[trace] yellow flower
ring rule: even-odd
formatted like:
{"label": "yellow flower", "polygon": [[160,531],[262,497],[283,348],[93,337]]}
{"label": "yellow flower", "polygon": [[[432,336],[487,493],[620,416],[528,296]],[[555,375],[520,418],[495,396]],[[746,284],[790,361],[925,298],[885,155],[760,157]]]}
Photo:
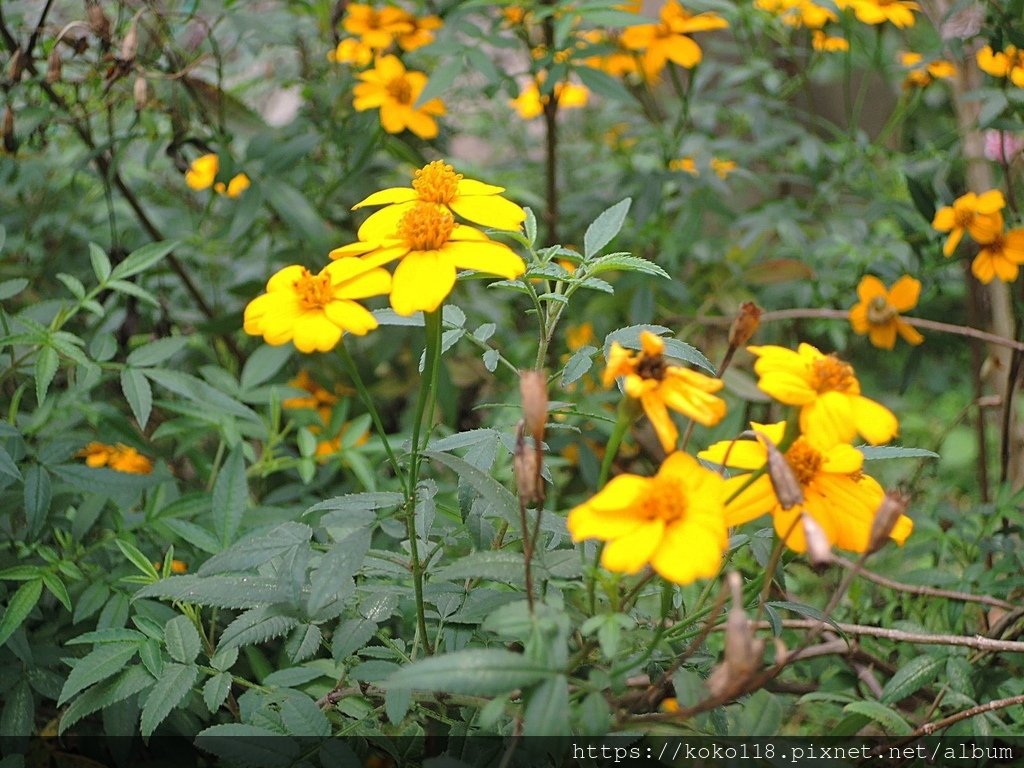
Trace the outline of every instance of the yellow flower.
{"label": "yellow flower", "polygon": [[992,46],[986,46],[978,51],[976,58],[979,67],[986,73],[995,77],[1008,78],[1015,86],[1024,88],[1024,49],[1019,49],[1013,45],[1007,45],[1002,52],[993,52]]}
{"label": "yellow flower", "polygon": [[442,160],[430,163],[415,172],[411,187],[388,188],[375,193],[356,204],[353,209],[369,206],[388,205],[369,217],[360,228],[358,235],[361,240],[379,238],[396,230],[400,219],[420,202],[434,204],[476,224],[497,229],[517,231],[525,219],[525,210],[500,195],[504,188],[465,178]]}
{"label": "yellow flower", "polygon": [[[726,521],[729,526],[739,525],[768,513],[772,513],[775,530],[791,550],[805,552],[807,545],[799,515],[807,514],[818,524],[831,544],[850,551],[863,552],[867,549],[873,520],[883,500],[884,491],[874,479],[862,472],[863,454],[848,444],[831,442],[814,433],[800,435],[784,453],[785,460],[799,484],[804,502],[784,510],[777,497],[769,475],[765,473],[751,481],[751,474],[740,474],[725,481],[727,497],[738,494],[726,504]],[[760,470],[766,466],[768,455],[762,436],[777,445],[783,439],[786,423],[780,422],[772,425],[752,424],[758,440],[722,441],[699,453],[699,458],[721,465],[752,471]],[[911,519],[901,514],[889,537],[902,546],[914,526]]]}
{"label": "yellow flower", "polygon": [[216,154],[209,153],[196,158],[191,164],[185,176],[186,183],[189,188],[198,191],[208,189],[213,185],[219,169],[219,160]]}
{"label": "yellow flower", "polygon": [[370,48],[379,50],[389,47],[398,35],[410,34],[415,31],[407,13],[401,9],[390,5],[378,10],[369,5],[352,3],[347,6],[343,27],[349,34],[360,37],[362,44]]}
{"label": "yellow flower", "polygon": [[457,269],[469,269],[513,279],[525,273],[525,264],[508,246],[491,240],[480,231],[469,226],[456,224],[450,210],[434,203],[417,201],[399,220],[394,232],[383,234],[375,231],[366,239],[331,251],[331,258],[360,255],[365,263],[376,267],[397,259],[401,260],[395,270],[390,295],[391,306],[398,314],[407,316],[419,311],[435,311],[454,287]]}
{"label": "yellow flower", "polygon": [[419,107],[415,106],[429,79],[423,72],[408,71],[396,56],[388,55],[379,58],[374,68],[360,73],[358,77],[362,82],[354,87],[354,108],[358,111],[379,108],[381,124],[387,133],[398,134],[407,128],[421,139],[429,139],[438,136],[438,127],[434,117],[445,114],[445,107],[440,99],[434,98]]}
{"label": "yellow flower", "polygon": [[[179,575],[187,573],[188,569],[188,564],[184,561],[177,559],[172,559],[170,569],[171,573],[174,574]],[[158,570],[163,567],[163,562],[153,562],[152,564],[154,568]]]}
{"label": "yellow flower", "polygon": [[568,328],[566,333],[567,345],[570,351],[574,352],[594,342],[595,336],[592,323],[588,322],[584,322],[579,325]]}
{"label": "yellow flower", "polygon": [[914,11],[920,10],[918,3],[911,0],[836,0],[837,6],[842,10],[849,8],[853,10],[857,19],[865,24],[876,25],[889,21],[899,28],[911,27],[915,24]]}
{"label": "yellow flower", "polygon": [[[342,442],[351,425],[351,422],[347,422],[341,426],[338,433],[333,439],[327,440],[319,440],[314,455],[321,463],[325,462],[332,456],[341,451]],[[366,429],[351,445],[358,447],[366,444],[370,438],[370,433]],[[318,433],[319,429],[313,433]]]}
{"label": "yellow flower", "polygon": [[247,175],[243,173],[239,173],[230,179],[227,185],[222,182],[218,182],[214,184],[214,190],[219,194],[225,194],[230,198],[237,198],[246,190],[251,186],[251,182]]}
{"label": "yellow flower", "polygon": [[597,539],[608,542],[602,551],[601,564],[610,571],[633,574],[648,564],[666,580],[679,584],[688,584],[699,578],[711,578],[718,573],[727,539],[723,515],[724,483],[718,475],[702,467],[689,455],[677,451],[667,458],[655,476],[649,478],[626,474],[617,475],[595,496],[569,513],[567,524],[573,540]]}
{"label": "yellow flower", "polygon": [[[510,105],[514,107],[522,119],[527,120],[533,119],[543,114],[544,106],[548,103],[550,96],[540,94],[538,81],[534,81],[523,88],[518,97],[510,101]],[[554,91],[559,109],[580,108],[587,105],[589,98],[589,91],[583,86],[568,82],[555,84]],[[540,76],[539,83],[543,83],[544,78]]]}
{"label": "yellow flower", "polygon": [[900,52],[899,59],[901,66],[909,70],[904,83],[904,88],[917,87],[926,87],[937,79],[945,79],[952,78],[956,72],[955,66],[951,62],[943,60],[935,60],[924,63],[922,54],[914,52]]}
{"label": "yellow flower", "polygon": [[913,346],[923,342],[924,338],[916,329],[900,318],[900,313],[908,311],[916,306],[920,292],[921,282],[906,274],[895,282],[891,290],[887,290],[884,284],[876,277],[866,274],[857,287],[859,303],[850,309],[849,318],[855,332],[860,335],[869,334],[870,342],[878,348],[894,349],[897,333]]}
{"label": "yellow flower", "polygon": [[689,33],[727,28],[728,22],[712,11],[693,15],[676,0],[668,0],[660,9],[660,22],[656,24],[644,24],[627,27],[622,31],[621,40],[626,49],[644,51],[644,70],[650,74],[659,73],[669,60],[685,68],[694,68],[702,59],[702,50],[693,39],[687,36]]}
{"label": "yellow flower", "polygon": [[96,468],[105,466],[116,471],[135,474],[150,474],[153,469],[151,461],[146,457],[142,455],[134,448],[121,443],[110,445],[97,442],[91,442],[76,455],[85,459],[88,466]]}
{"label": "yellow flower", "polygon": [[318,409],[324,406],[332,406],[338,402],[338,396],[330,392],[313,380],[308,371],[302,369],[297,376],[288,382],[289,386],[307,391],[308,396],[288,398],[282,402],[282,407],[289,409]]}
{"label": "yellow flower", "polygon": [[944,255],[949,258],[953,253],[966,230],[976,242],[990,242],[1003,228],[1003,218],[1000,211],[1005,205],[1005,200],[1001,191],[993,189],[980,195],[970,192],[956,199],[952,206],[946,206],[939,209],[934,216],[932,227],[938,231],[950,233],[943,248]]}
{"label": "yellow flower", "polygon": [[434,42],[434,31],[444,26],[442,20],[436,16],[417,17],[406,13],[406,21],[411,27],[411,31],[399,33],[397,37],[397,42],[403,51],[410,52]]}
{"label": "yellow flower", "polygon": [[604,386],[609,388],[618,377],[625,377],[624,390],[629,397],[638,400],[656,432],[664,450],[669,453],[675,449],[678,438],[678,429],[668,413],[669,409],[682,414],[705,426],[717,424],[726,414],[726,402],[709,393],[718,392],[723,386],[722,381],[684,368],[668,364],[664,358],[664,339],[648,331],[642,331],[640,338],[642,351],[638,354],[624,348],[616,342],[612,344],[603,379]]}
{"label": "yellow flower", "polygon": [[669,162],[669,169],[675,171],[683,171],[695,177],[700,175],[693,156],[685,156],[683,157],[674,159]]}
{"label": "yellow flower", "polygon": [[341,259],[330,264],[317,275],[298,265],[288,266],[276,273],[268,282],[266,292],[249,303],[244,312],[244,330],[249,334],[262,336],[268,344],[276,346],[292,341],[300,352],[328,351],[336,346],[345,331],[361,336],[377,327],[378,323],[371,313],[353,300],[386,294],[391,287],[391,278],[387,271],[358,259]]}
{"label": "yellow flower", "polygon": [[1005,233],[999,232],[987,242],[981,242],[981,247],[971,266],[972,272],[981,283],[988,284],[997,276],[1002,282],[1012,282],[1018,277],[1019,265],[1024,264],[1024,229],[1015,229]]}
{"label": "yellow flower", "polygon": [[898,432],[898,420],[887,408],[861,395],[859,382],[852,366],[833,355],[825,355],[809,344],[801,343],[796,352],[779,346],[753,346],[746,348],[758,358],[754,370],[759,376],[758,387],[779,402],[800,407],[800,429],[804,434],[814,433],[830,444],[847,442],[858,433],[871,444],[885,443]]}
{"label": "yellow flower", "polygon": [[532,14],[521,6],[515,5],[509,5],[503,7],[501,11],[504,23],[509,26],[516,26],[525,24],[532,19]]}
{"label": "yellow flower", "polygon": [[823,30],[814,30],[812,37],[812,46],[814,50],[825,52],[841,52],[849,50],[849,42],[846,38],[827,35]]}
{"label": "yellow flower", "polygon": [[838,17],[834,12],[827,8],[820,6],[809,0],[755,0],[756,7],[779,16],[785,24],[796,28],[805,27],[818,30],[827,23],[837,21]]}
{"label": "yellow flower", "polygon": [[719,178],[724,179],[737,167],[736,163],[734,161],[718,158],[712,158],[710,162],[711,168]]}
{"label": "yellow flower", "polygon": [[331,62],[352,64],[360,68],[366,67],[372,61],[374,50],[358,39],[353,37],[341,40],[333,51],[329,52],[328,58]]}

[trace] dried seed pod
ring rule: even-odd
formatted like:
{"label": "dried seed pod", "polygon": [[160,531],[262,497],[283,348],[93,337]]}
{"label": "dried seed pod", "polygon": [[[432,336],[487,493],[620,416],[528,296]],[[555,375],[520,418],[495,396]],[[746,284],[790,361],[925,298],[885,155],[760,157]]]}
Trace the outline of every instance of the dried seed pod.
{"label": "dried seed pod", "polygon": [[786,460],[785,456],[781,453],[771,439],[761,432],[756,432],[757,437],[767,450],[767,471],[776,496],[782,508],[786,510],[804,502],[804,497],[801,486],[792,468]]}
{"label": "dried seed pod", "polygon": [[730,328],[728,342],[730,347],[737,348],[745,345],[753,336],[759,328],[760,320],[763,311],[755,302],[747,301],[741,305],[739,311]]}
{"label": "dried seed pod", "polygon": [[94,35],[104,41],[109,42],[111,38],[111,26],[108,18],[99,3],[94,0],[87,0],[86,7],[87,18],[90,28]]}
{"label": "dried seed pod", "polygon": [[141,75],[136,78],[133,88],[134,108],[137,113],[146,107],[149,97],[148,88],[148,84],[145,78]]}
{"label": "dried seed pod", "polygon": [[813,567],[820,567],[829,564],[832,559],[831,545],[824,530],[816,520],[806,513],[801,513],[801,522],[807,547],[807,555]]}
{"label": "dried seed pod", "polygon": [[47,69],[45,79],[48,84],[53,84],[59,82],[62,76],[62,59],[58,47],[55,45],[48,58]]}
{"label": "dried seed pod", "polygon": [[5,151],[9,153],[14,153],[17,147],[14,131],[14,114],[11,107],[7,106],[4,113],[0,134],[2,134],[2,144]]}
{"label": "dried seed pod", "polygon": [[548,411],[547,377],[543,370],[527,370],[520,372],[520,391],[526,431],[532,436],[538,448],[543,440]]}
{"label": "dried seed pod", "polygon": [[136,58],[138,47],[138,13],[130,23],[129,28],[122,42],[119,59],[123,64],[130,65]]}
{"label": "dried seed pod", "polygon": [[870,532],[866,553],[874,553],[887,543],[892,532],[900,518],[906,511],[910,498],[898,491],[889,490],[885,495],[875,515]]}
{"label": "dried seed pod", "polygon": [[14,84],[19,82],[25,67],[26,58],[20,46],[14,52],[9,61],[6,75],[9,83]]}
{"label": "dried seed pod", "polygon": [[545,491],[541,473],[543,462],[543,452],[538,448],[527,446],[525,442],[524,421],[521,420],[517,427],[517,436],[513,460],[513,466],[518,495],[525,506],[543,503],[545,496]]}

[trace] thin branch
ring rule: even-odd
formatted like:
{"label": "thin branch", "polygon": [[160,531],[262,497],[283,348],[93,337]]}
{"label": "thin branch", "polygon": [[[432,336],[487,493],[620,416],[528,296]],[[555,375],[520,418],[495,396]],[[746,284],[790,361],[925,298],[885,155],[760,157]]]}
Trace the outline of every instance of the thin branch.
{"label": "thin branch", "polygon": [[[986,651],[1024,653],[1024,642],[996,640],[980,636],[964,636],[907,632],[894,629],[852,624],[837,623],[834,626],[847,635],[877,637],[900,642],[927,645],[943,645],[965,647]],[[782,627],[790,629],[814,629],[819,623],[816,619],[782,620]],[[758,629],[770,629],[772,625],[766,621],[759,621],[754,626]],[[715,627],[716,631],[725,627]]]}
{"label": "thin branch", "polygon": [[933,723],[926,723],[910,734],[909,738],[931,735],[936,731],[946,728],[958,722],[983,714],[1010,707],[1024,703],[1024,694],[1012,697],[991,701],[984,704],[975,706],[949,716]]}

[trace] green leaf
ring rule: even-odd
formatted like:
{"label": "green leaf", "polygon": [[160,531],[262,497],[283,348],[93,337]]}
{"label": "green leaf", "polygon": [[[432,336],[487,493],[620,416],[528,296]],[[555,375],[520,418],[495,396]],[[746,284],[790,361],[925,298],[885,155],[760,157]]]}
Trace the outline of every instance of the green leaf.
{"label": "green leaf", "polygon": [[773,601],[766,604],[770,608],[791,611],[810,619],[819,621],[823,621],[834,628],[839,634],[845,637],[845,635],[835,621],[828,617],[819,610],[814,607],[787,601]]}
{"label": "green leaf", "polygon": [[200,405],[212,413],[223,413],[260,423],[260,417],[250,408],[240,403],[233,397],[215,388],[194,376],[176,371],[154,368],[144,368],[145,375],[156,383],[172,392]]}
{"label": "green leaf", "polygon": [[26,471],[24,477],[24,502],[29,539],[34,540],[43,529],[50,511],[51,499],[51,481],[49,473],[41,465],[33,464]]}
{"label": "green leaf", "polygon": [[481,471],[464,460],[454,455],[442,452],[428,451],[424,455],[430,459],[446,465],[456,473],[461,480],[469,484],[486,500],[492,504],[505,520],[514,525],[518,525],[518,504],[511,492],[491,476]]}
{"label": "green leaf", "polygon": [[565,675],[558,674],[544,680],[528,695],[524,712],[524,735],[529,737],[542,736],[561,736],[571,732],[569,717],[572,710],[569,701],[568,681]]}
{"label": "green leaf", "polygon": [[223,672],[212,677],[204,684],[202,692],[203,698],[211,714],[215,713],[226,700],[230,691],[232,680],[231,673]]}
{"label": "green leaf", "polygon": [[146,641],[146,635],[139,631],[122,627],[114,628],[110,628],[88,632],[67,641],[66,645],[94,644],[118,642],[142,642]]}
{"label": "green leaf", "polygon": [[465,64],[462,58],[457,56],[452,56],[441,60],[440,65],[432,69],[428,80],[413,108],[419,108],[434,98],[447,95],[453,83],[462,74]]}
{"label": "green leaf", "polygon": [[526,217],[524,224],[524,231],[528,245],[532,246],[536,242],[537,236],[537,221],[536,216],[532,209],[528,207],[525,207]]}
{"label": "green leaf", "polygon": [[737,733],[742,733],[745,738],[754,737],[771,737],[779,734],[783,718],[783,708],[778,697],[763,689],[756,692],[744,700],[742,708],[736,720],[735,728]]}
{"label": "green leaf", "polygon": [[303,736],[325,738],[331,736],[331,725],[324,713],[308,695],[296,693],[283,700],[279,708],[282,723],[290,736]]}
{"label": "green leaf", "polygon": [[284,183],[279,178],[273,183],[262,187],[269,204],[289,228],[299,237],[308,243],[313,251],[330,249],[331,230],[304,194],[294,187]]}
{"label": "green leaf", "polygon": [[198,632],[190,619],[182,615],[169,620],[164,627],[164,637],[165,645],[170,656],[174,659],[184,664],[188,664],[194,661],[198,655],[201,647],[201,640]]}
{"label": "green leaf", "polygon": [[269,608],[259,607],[242,614],[226,627],[220,638],[218,653],[226,649],[262,643],[285,634],[300,623],[294,616],[288,616]]}
{"label": "green leaf", "polygon": [[519,688],[527,688],[552,675],[551,671],[523,655],[500,649],[472,649],[424,659],[403,667],[381,685],[386,689],[394,687],[482,696],[493,696]]}
{"label": "green leaf", "polygon": [[106,602],[110,595],[109,587],[101,581],[95,581],[87,587],[83,593],[79,596],[74,608],[73,623],[76,624],[98,612]]}
{"label": "green leaf", "polygon": [[161,304],[152,293],[129,281],[125,280],[112,280],[106,284],[108,288],[136,298],[154,307],[159,308]]}
{"label": "green leaf", "polygon": [[588,372],[593,367],[593,357],[599,350],[595,347],[587,345],[577,350],[568,361],[563,370],[561,386],[565,388],[578,380]]}
{"label": "green leaf", "polygon": [[75,663],[61,691],[58,701],[58,707],[62,705],[77,693],[91,685],[119,673],[136,654],[140,647],[138,643],[111,643],[101,645]]}
{"label": "green leaf", "polygon": [[584,236],[584,255],[586,259],[592,258],[601,250],[618,234],[622,227],[631,205],[631,198],[626,198],[603,212],[593,221],[587,229]]}
{"label": "green leaf", "polygon": [[165,361],[183,349],[188,344],[188,338],[183,336],[173,336],[159,339],[138,347],[131,352],[126,359],[127,365],[141,368],[155,366]]}
{"label": "green leaf", "polygon": [[21,292],[29,284],[29,280],[24,278],[17,278],[0,282],[0,300],[5,300],[14,296]]}
{"label": "green leaf", "polygon": [[371,543],[371,530],[362,529],[334,544],[331,549],[321,557],[318,567],[310,577],[310,592],[307,601],[307,608],[310,615],[315,616],[322,610],[334,602],[342,600],[354,590],[353,577],[362,565]]}
{"label": "green leaf", "polygon": [[94,243],[90,243],[89,246],[90,259],[94,273],[99,283],[103,285],[111,273],[111,264],[108,255],[104,250]]}
{"label": "green leaf", "polygon": [[22,480],[22,475],[19,469],[3,445],[0,445],[0,473],[8,476],[16,480]]}
{"label": "green leaf", "polygon": [[179,245],[178,241],[163,241],[148,244],[131,253],[121,262],[112,269],[111,279],[123,279],[144,271],[164,258]]}
{"label": "green leaf", "polygon": [[[505,583],[522,583],[524,579],[524,561],[521,553],[506,551],[478,551],[465,556],[433,573],[433,578],[438,580],[459,581],[471,578],[485,579]],[[535,561],[534,568],[538,567]]]}
{"label": "green leaf", "polygon": [[911,695],[924,686],[930,684],[935,681],[941,671],[945,668],[947,656],[920,655],[912,658],[906,663],[899,667],[893,676],[884,687],[880,700],[884,704],[895,704]]}
{"label": "green leaf", "polygon": [[226,608],[249,608],[276,602],[285,598],[285,594],[278,579],[247,576],[218,576],[200,577],[193,575],[182,575],[162,580],[144,587],[136,593],[135,598],[150,597],[166,598],[187,603]]}
{"label": "green leaf", "polygon": [[124,395],[140,428],[145,428],[152,409],[152,390],[148,379],[138,370],[131,368],[123,368],[120,377],[121,388]]}
{"label": "green leaf", "polygon": [[288,768],[299,758],[300,748],[296,740],[283,737],[280,733],[256,726],[236,723],[211,726],[200,732],[195,739],[195,745],[201,749],[222,758],[229,763],[262,768]]}
{"label": "green leaf", "polygon": [[10,637],[23,623],[37,603],[42,593],[43,582],[41,578],[25,582],[11,597],[0,621],[0,648],[4,645]]}
{"label": "green leaf", "polygon": [[593,276],[607,272],[616,271],[637,272],[649,275],[670,279],[669,275],[658,265],[645,259],[627,254],[611,254],[594,260],[587,265],[587,276]]}
{"label": "green leaf", "polygon": [[236,663],[239,654],[237,648],[218,648],[214,654],[210,659],[210,666],[219,671],[226,672]]}
{"label": "green leaf", "polygon": [[31,687],[27,679],[23,678],[5,691],[3,707],[0,713],[0,737],[26,737],[34,732],[34,717],[35,709]]}
{"label": "green leaf", "polygon": [[235,538],[244,513],[248,505],[248,489],[245,471],[244,455],[240,444],[232,451],[222,467],[214,485],[212,506],[214,531],[223,546],[228,546]]}
{"label": "green leaf", "polygon": [[59,736],[83,718],[101,709],[123,700],[146,689],[156,681],[143,666],[135,664],[128,667],[118,676],[101,683],[87,690],[75,699],[61,716],[58,734]]}
{"label": "green leaf", "polygon": [[50,385],[59,366],[59,356],[56,350],[51,346],[43,346],[39,351],[35,360],[34,374],[37,403],[41,405],[44,401]]}
{"label": "green leaf", "polygon": [[199,670],[197,666],[172,663],[166,665],[162,675],[150,692],[142,711],[140,730],[143,737],[148,738],[160,724],[190,691],[197,678]]}
{"label": "green leaf", "polygon": [[[667,333],[672,333],[670,329],[657,325],[640,324],[616,330],[607,336],[604,343],[604,350],[607,357],[612,343],[616,342],[625,347],[632,349],[641,349],[640,335],[645,330],[660,336]],[[674,338],[663,338],[664,344],[664,354],[668,357],[674,358],[688,362],[703,368],[713,375],[716,373],[714,366],[701,352],[691,345]]]}
{"label": "green leaf", "polygon": [[913,729],[902,717],[888,707],[877,701],[864,700],[850,703],[843,708],[844,712],[862,715],[880,724],[890,734],[901,736],[909,735]]}
{"label": "green leaf", "polygon": [[122,539],[116,539],[115,543],[127,559],[144,575],[154,580],[159,579],[160,576],[150,559],[148,558],[132,543]]}
{"label": "green leaf", "polygon": [[66,587],[64,583],[55,573],[49,572],[43,572],[42,577],[43,583],[49,592],[70,612],[72,611],[72,603]]}
{"label": "green leaf", "polygon": [[856,448],[863,453],[865,460],[881,460],[901,458],[940,458],[939,454],[926,449],[901,447],[902,446],[875,446],[863,445]]}
{"label": "green leaf", "polygon": [[[574,68],[576,73],[584,85],[592,92],[603,97],[629,103],[633,98],[627,88],[617,79],[599,70],[583,66]],[[601,23],[591,19],[589,12],[587,18],[588,23],[597,24]],[[636,23],[635,17],[633,23]]]}
{"label": "green leaf", "polygon": [[240,385],[243,390],[250,390],[272,378],[289,359],[292,353],[291,345],[273,346],[265,344],[257,349],[246,361],[241,373]]}
{"label": "green leaf", "polygon": [[198,570],[197,575],[204,576],[212,574],[253,569],[299,546],[308,545],[314,531],[308,525],[292,522],[287,522],[275,527],[263,535],[247,537],[206,561]]}

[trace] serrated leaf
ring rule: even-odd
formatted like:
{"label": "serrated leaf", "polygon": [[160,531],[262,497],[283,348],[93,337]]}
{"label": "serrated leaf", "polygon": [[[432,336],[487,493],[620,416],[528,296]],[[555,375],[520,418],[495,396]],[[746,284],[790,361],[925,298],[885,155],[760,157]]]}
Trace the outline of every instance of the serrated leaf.
{"label": "serrated leaf", "polygon": [[743,734],[745,738],[754,737],[772,737],[778,735],[783,718],[783,707],[778,697],[763,689],[756,692],[745,700],[742,708],[736,720],[736,732]]}
{"label": "serrated leaf", "polygon": [[460,479],[470,485],[486,500],[492,504],[505,520],[518,526],[518,505],[512,493],[491,476],[481,471],[464,460],[448,453],[429,451],[423,455],[434,461],[440,462],[456,472]]}
{"label": "serrated leaf", "polygon": [[414,106],[417,110],[434,98],[447,95],[452,85],[461,74],[465,65],[463,59],[458,56],[451,56],[440,60],[440,64],[432,69],[428,80]]}
{"label": "serrated leaf", "polygon": [[111,264],[108,256],[104,250],[94,243],[89,243],[89,251],[90,259],[94,274],[100,284],[103,284],[111,274]]}
{"label": "serrated leaf", "polygon": [[913,729],[901,716],[880,702],[868,700],[864,700],[850,703],[844,707],[844,712],[862,715],[880,724],[890,734],[901,736],[909,735]]}
{"label": "serrated leaf", "polygon": [[159,579],[159,574],[149,558],[148,558],[132,543],[122,539],[116,539],[115,542],[122,553],[141,573],[153,579]]}
{"label": "serrated leaf", "polygon": [[522,554],[508,551],[478,551],[465,556],[434,572],[433,579],[458,581],[470,578],[484,579],[506,583],[518,583],[524,580],[524,563]]}
{"label": "serrated leaf", "polygon": [[535,214],[531,208],[525,207],[524,209],[526,216],[524,223],[524,231],[528,245],[532,246],[536,242],[537,236],[537,220]]}
{"label": "serrated leaf", "polygon": [[218,654],[221,650],[261,643],[285,634],[299,623],[298,619],[275,612],[270,608],[260,607],[245,612],[227,626],[221,636],[218,648]]}
{"label": "serrated leaf", "polygon": [[138,347],[131,352],[126,359],[127,365],[141,368],[155,366],[167,360],[186,346],[189,338],[182,336],[175,336],[158,339]]}
{"label": "serrated leaf", "polygon": [[125,699],[144,690],[156,681],[143,666],[135,664],[128,667],[118,676],[90,688],[77,697],[63,713],[60,720],[58,735],[62,734],[69,728],[86,716]]}
{"label": "serrated leaf", "polygon": [[41,405],[44,401],[50,385],[59,367],[59,356],[56,350],[50,346],[43,346],[39,351],[35,360],[34,372],[37,403]]}
{"label": "serrated leaf", "polygon": [[145,428],[151,413],[153,400],[152,391],[149,381],[144,374],[134,368],[125,368],[121,371],[120,380],[122,391],[140,428]]}
{"label": "serrated leaf", "polygon": [[229,763],[262,768],[287,768],[293,764],[299,756],[300,750],[298,742],[294,739],[283,737],[280,733],[252,725],[236,723],[211,726],[200,732],[194,742],[196,746],[223,759]]}
{"label": "serrated leaf", "polygon": [[587,267],[587,276],[593,276],[607,272],[616,271],[637,272],[667,279],[671,279],[667,272],[656,264],[643,258],[630,255],[614,254],[598,258],[589,263]]}
{"label": "serrated leaf", "polygon": [[245,471],[244,455],[240,444],[229,455],[221,469],[214,484],[212,506],[214,530],[223,546],[228,546],[234,539],[248,503],[248,489]]}
{"label": "serrated leaf", "polygon": [[588,259],[592,258],[612,240],[619,232],[623,225],[631,204],[631,198],[627,198],[607,209],[594,220],[587,229],[584,236],[584,256]]}
{"label": "serrated leaf", "polygon": [[170,713],[185,697],[190,691],[198,676],[199,670],[196,666],[173,663],[165,664],[163,673],[150,692],[142,711],[140,729],[142,736],[147,739]]}
{"label": "serrated leaf", "polygon": [[311,624],[300,625],[290,638],[286,647],[290,660],[294,663],[299,663],[313,656],[318,649],[322,640],[322,634],[318,626]]}
{"label": "serrated leaf", "polygon": [[72,611],[72,605],[70,596],[64,583],[54,572],[43,572],[42,577],[44,585],[49,592],[70,612]]}
{"label": "serrated leaf", "polygon": [[176,371],[154,368],[144,368],[145,375],[156,383],[172,392],[200,405],[211,412],[228,414],[259,423],[261,421],[259,415],[249,407],[240,403],[235,399],[194,376]]}
{"label": "serrated leaf", "polygon": [[122,627],[111,627],[105,629],[88,632],[67,641],[66,645],[94,644],[118,642],[144,642],[147,636],[139,631]]}
{"label": "serrated leaf", "polygon": [[855,447],[864,455],[864,460],[881,460],[901,458],[940,458],[939,454],[926,449],[916,448],[910,448],[898,446],[877,446],[864,445]]}
{"label": "serrated leaf", "polygon": [[43,583],[42,578],[25,582],[11,597],[0,621],[0,648],[4,645],[10,637],[23,623],[37,603],[42,592]]}
{"label": "serrated leaf", "polygon": [[[641,349],[640,335],[645,330],[660,336],[672,332],[668,328],[658,325],[640,324],[616,330],[606,336],[604,344],[604,352],[607,357],[612,343],[616,342],[625,347],[632,349]],[[665,356],[674,358],[688,362],[703,368],[713,375],[716,373],[714,366],[701,352],[691,345],[674,338],[663,338]]]}
{"label": "serrated leaf", "polygon": [[523,655],[500,649],[472,649],[424,659],[402,668],[383,683],[382,688],[402,687],[417,690],[456,693],[485,696],[493,696],[519,688],[527,688],[552,675],[551,671]]}
{"label": "serrated leaf", "polygon": [[771,608],[791,611],[810,619],[818,621],[822,621],[833,627],[841,636],[846,637],[836,622],[816,608],[798,603],[787,601],[773,601],[766,604],[766,606]]}
{"label": "serrated leaf", "polygon": [[385,695],[385,713],[389,721],[393,724],[398,724],[402,722],[411,707],[412,701],[412,690],[401,688],[392,688],[387,691]]}
{"label": "serrated leaf", "polygon": [[77,661],[64,684],[57,705],[61,706],[73,696],[93,684],[111,677],[121,671],[129,661],[135,656],[139,649],[139,643],[112,643],[101,645],[84,657]]}
{"label": "serrated leaf", "polygon": [[187,603],[226,608],[251,608],[279,601],[285,597],[282,585],[275,579],[251,576],[221,576],[200,577],[193,575],[182,575],[164,579],[144,587],[136,593],[135,598],[153,597],[177,600]]}
{"label": "serrated leaf", "polygon": [[184,664],[191,664],[198,656],[201,646],[201,639],[197,630],[189,618],[182,615],[169,620],[164,628],[164,637],[165,645],[170,656],[174,659]]}
{"label": "serrated leaf", "polygon": [[290,736],[303,736],[325,738],[331,736],[331,726],[326,716],[311,698],[303,694],[295,694],[290,696],[281,703],[279,711],[283,725]]}
{"label": "serrated leaf", "polygon": [[332,640],[332,657],[336,660],[341,660],[359,651],[375,635],[377,628],[376,623],[364,618],[345,620],[339,623]]}
{"label": "serrated leaf", "polygon": [[138,249],[130,254],[111,271],[111,279],[124,279],[147,269],[161,260],[179,245],[178,241],[163,241],[148,244]]}
{"label": "serrated leaf", "polygon": [[50,476],[44,467],[34,463],[26,471],[24,477],[24,505],[29,538],[33,541],[43,529],[50,509],[52,489]]}
{"label": "serrated leaf", "polygon": [[597,348],[589,345],[585,345],[576,351],[567,362],[563,370],[562,380],[561,384],[563,388],[567,387],[577,381],[589,371],[593,365],[593,356],[598,352]]}
{"label": "serrated leaf", "polygon": [[524,712],[524,735],[530,737],[561,736],[571,732],[569,716],[572,711],[569,702],[568,680],[565,675],[558,674],[544,680],[528,695]]}
{"label": "serrated leaf", "polygon": [[8,476],[16,480],[22,480],[22,475],[18,467],[13,460],[10,455],[4,447],[0,444],[0,473]]}
{"label": "serrated leaf", "polygon": [[911,695],[924,686],[933,682],[944,668],[946,663],[946,656],[919,655],[914,657],[898,668],[896,672],[884,687],[880,700],[883,704],[894,704]]}
{"label": "serrated leaf", "polygon": [[211,714],[215,713],[226,700],[229,693],[232,681],[232,677],[229,673],[223,672],[212,677],[204,684],[202,692],[203,698]]}
{"label": "serrated leaf", "polygon": [[208,560],[198,570],[197,575],[201,576],[232,571],[241,571],[253,569],[299,546],[307,546],[313,534],[311,527],[300,523],[286,522],[261,535],[244,538]]}

